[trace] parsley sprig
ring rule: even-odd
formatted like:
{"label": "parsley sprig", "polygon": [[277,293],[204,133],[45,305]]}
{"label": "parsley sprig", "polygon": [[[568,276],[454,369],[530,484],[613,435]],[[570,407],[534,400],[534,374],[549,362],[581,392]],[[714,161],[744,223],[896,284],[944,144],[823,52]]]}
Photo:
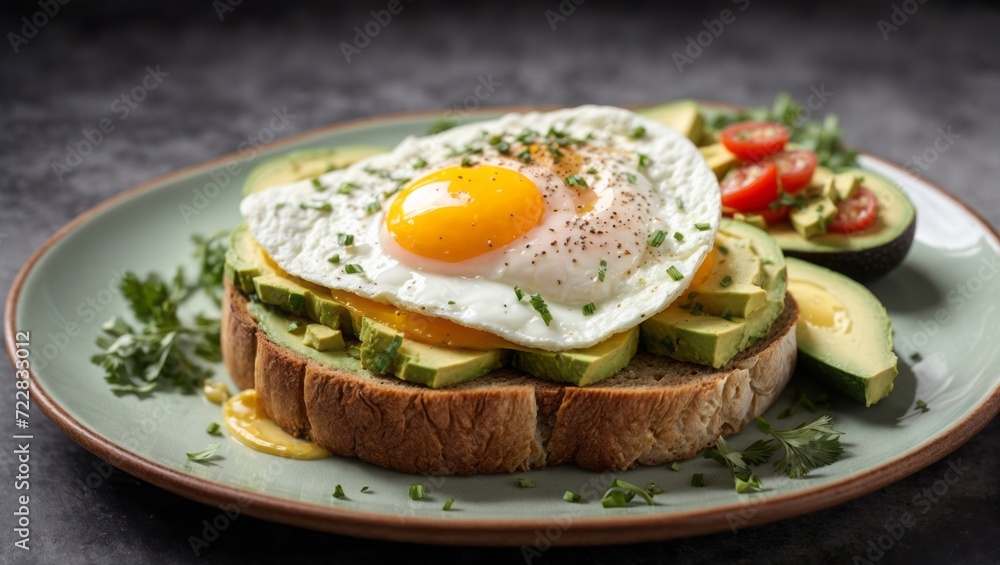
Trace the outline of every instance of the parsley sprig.
{"label": "parsley sprig", "polygon": [[178,313],[180,306],[200,290],[217,300],[223,274],[225,249],[224,233],[220,232],[207,237],[195,236],[195,255],[200,261],[199,275],[193,284],[187,281],[183,268],[179,268],[169,282],[153,272],[142,279],[132,272],[126,272],[118,287],[139,325],[130,324],[118,315],[102,324],[102,333],[95,342],[101,351],[91,357],[91,361],[104,370],[106,380],[116,394],[149,394],[158,389],[176,389],[183,393],[193,393],[207,379],[212,376],[212,371],[198,363],[195,358],[215,363],[221,360],[220,320],[198,313],[190,323],[182,320]]}

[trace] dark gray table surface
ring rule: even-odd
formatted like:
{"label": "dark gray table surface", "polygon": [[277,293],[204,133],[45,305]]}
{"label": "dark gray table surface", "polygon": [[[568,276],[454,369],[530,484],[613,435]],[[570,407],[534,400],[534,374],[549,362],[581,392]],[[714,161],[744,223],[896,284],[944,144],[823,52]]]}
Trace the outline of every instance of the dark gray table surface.
{"label": "dark gray table surface", "polygon": [[[410,110],[450,107],[473,95],[481,75],[500,83],[482,104],[635,104],[689,96],[749,104],[767,103],[781,89],[804,98],[813,86],[833,93],[822,109],[841,115],[848,142],[902,163],[932,147],[941,127],[959,137],[921,172],[963,199],[994,225],[1000,225],[1000,191],[996,180],[1000,132],[1000,11],[987,5],[931,3],[920,7],[885,38],[877,22],[893,17],[893,2],[886,0],[836,8],[776,8],[750,3],[684,4],[674,10],[587,1],[552,29],[544,11],[560,9],[556,0],[519,8],[501,2],[482,10],[458,3],[447,13],[409,2],[348,65],[339,46],[371,18],[364,9],[272,8],[239,4],[221,20],[207,1],[158,7],[156,14],[144,17],[138,3],[114,2],[100,10],[70,2],[18,50],[5,43],[0,68],[0,292],[6,293],[16,272],[32,251],[64,223],[99,202],[145,180],[234,151],[242,139],[262,128],[274,107],[296,114],[285,135],[347,119]],[[855,562],[855,555],[876,562],[1000,563],[999,459],[1000,425],[996,421],[946,459],[870,496],[809,515],[740,532],[623,547],[550,549],[536,562],[637,563],[668,562]],[[177,563],[197,560],[186,541],[216,510],[178,497],[116,470],[100,490],[86,495],[80,482],[100,462],[38,414],[32,456],[32,552],[13,550],[14,456],[6,447],[0,454],[1,561],[11,563]],[[403,554],[424,562],[519,562],[521,550],[417,546],[339,537],[240,516],[200,558],[206,562],[311,561],[362,562]],[[51,166],[104,117],[118,118],[111,101],[138,84],[150,64],[169,74],[75,170],[58,180]],[[729,6],[737,17],[680,73],[671,56]],[[868,556],[869,544],[909,511],[917,520],[885,554]],[[0,31],[18,31],[21,17],[40,9],[32,2],[5,7]],[[932,492],[951,464],[969,468],[941,497]],[[12,402],[0,402],[0,423],[12,420]],[[919,495],[935,499],[929,507],[915,505]],[[13,375],[6,361],[0,370],[9,384]]]}

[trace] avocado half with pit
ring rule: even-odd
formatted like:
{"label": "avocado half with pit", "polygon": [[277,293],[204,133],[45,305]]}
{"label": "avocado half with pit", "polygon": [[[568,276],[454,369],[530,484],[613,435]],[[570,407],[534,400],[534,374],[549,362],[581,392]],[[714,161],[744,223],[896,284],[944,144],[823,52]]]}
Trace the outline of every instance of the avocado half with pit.
{"label": "avocado half with pit", "polygon": [[358,145],[338,147],[300,150],[289,153],[280,157],[267,160],[254,168],[250,173],[244,183],[242,192],[244,196],[272,187],[317,177],[329,171],[345,167],[370,156],[386,152],[386,148],[377,146]]}
{"label": "avocado half with pit", "polygon": [[863,285],[843,275],[802,260],[786,258],[787,288],[799,306],[800,314],[796,327],[796,334],[799,354],[797,361],[805,374],[869,406],[886,397],[893,388],[893,381],[897,374],[897,357],[894,352],[891,321],[881,302]]}
{"label": "avocado half with pit", "polygon": [[841,172],[863,178],[860,185],[873,192],[878,204],[878,217],[874,225],[860,232],[849,234],[830,233],[804,238],[787,223],[768,226],[768,232],[779,244],[786,256],[799,258],[831,269],[863,282],[877,278],[891,271],[903,261],[911,246],[915,235],[916,217],[915,208],[903,191],[887,179],[871,171],[860,169],[849,169]]}

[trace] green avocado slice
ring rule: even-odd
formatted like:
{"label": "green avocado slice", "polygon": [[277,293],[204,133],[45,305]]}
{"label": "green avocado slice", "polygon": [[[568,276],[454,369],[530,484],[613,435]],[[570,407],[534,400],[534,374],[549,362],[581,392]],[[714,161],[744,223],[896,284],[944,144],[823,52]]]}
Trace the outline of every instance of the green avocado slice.
{"label": "green avocado slice", "polygon": [[677,101],[638,110],[637,113],[665,124],[685,136],[696,144],[702,139],[704,131],[704,121],[698,104],[692,100],[680,100]]}
{"label": "green avocado slice", "polygon": [[301,150],[268,160],[256,166],[249,174],[243,186],[242,193],[245,196],[265,189],[319,176],[331,170],[343,168],[370,156],[385,152],[389,149],[383,147],[358,145],[329,148]]}
{"label": "green avocado slice", "polygon": [[613,375],[629,364],[637,351],[640,333],[638,327],[618,334],[590,348],[558,352],[551,352],[539,350],[518,350],[514,352],[513,365],[517,368],[539,378],[582,386],[593,384]]}
{"label": "green avocado slice", "polygon": [[787,261],[788,289],[798,303],[800,315],[796,328],[800,364],[805,373],[835,389],[870,406],[888,395],[893,388],[893,380],[897,375],[897,358],[894,352],[891,321],[884,307],[868,289],[848,277],[825,268],[790,257]]}

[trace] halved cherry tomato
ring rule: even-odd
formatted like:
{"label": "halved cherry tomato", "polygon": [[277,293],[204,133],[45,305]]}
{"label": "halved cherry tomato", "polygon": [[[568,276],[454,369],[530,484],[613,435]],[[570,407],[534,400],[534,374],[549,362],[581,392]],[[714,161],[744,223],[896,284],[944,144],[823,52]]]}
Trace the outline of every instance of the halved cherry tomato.
{"label": "halved cherry tomato", "polygon": [[790,131],[780,123],[772,122],[742,122],[725,127],[721,133],[721,141],[728,150],[742,160],[747,161],[758,161],[783,149],[790,138]]}
{"label": "halved cherry tomato", "polygon": [[837,203],[838,213],[827,225],[827,232],[848,234],[859,232],[873,225],[877,218],[878,205],[874,193],[863,187],[859,187],[851,198]]}
{"label": "halved cherry tomato", "polygon": [[778,197],[778,178],[776,164],[768,162],[746,163],[726,174],[720,184],[722,200],[722,205],[740,212],[748,212],[765,208]]}
{"label": "halved cherry tomato", "polygon": [[766,159],[775,163],[777,167],[782,190],[788,193],[793,193],[808,185],[818,164],[818,159],[815,153],[803,150],[781,151],[770,156]]}

